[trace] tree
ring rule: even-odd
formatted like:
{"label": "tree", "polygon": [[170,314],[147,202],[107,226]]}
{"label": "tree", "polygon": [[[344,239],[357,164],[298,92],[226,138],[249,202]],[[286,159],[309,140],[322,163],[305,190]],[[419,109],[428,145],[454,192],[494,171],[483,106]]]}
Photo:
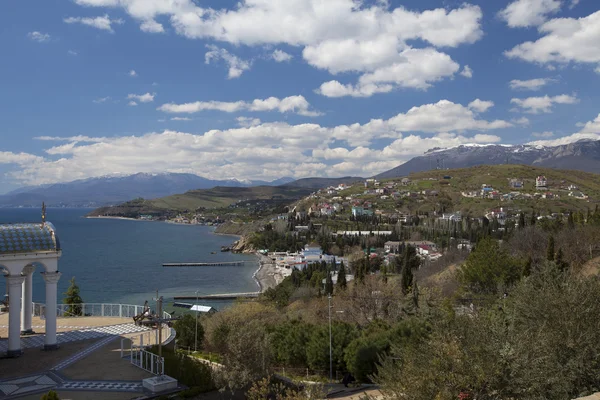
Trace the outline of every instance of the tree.
{"label": "tree", "polygon": [[337,287],[342,290],[346,289],[347,285],[346,274],[345,266],[343,261],[341,261],[340,268],[338,272],[337,283]]}
{"label": "tree", "polygon": [[566,272],[569,268],[569,263],[564,260],[564,255],[562,249],[563,248],[559,248],[557,253],[556,254],[555,259],[555,263],[557,267],[561,272]]}
{"label": "tree", "polygon": [[80,295],[80,289],[75,281],[75,277],[72,277],[70,281],[70,286],[64,294],[66,297],[64,298],[63,303],[69,305],[66,309],[67,316],[82,316],[82,305],[83,301]]}
{"label": "tree", "polygon": [[410,290],[413,284],[413,271],[417,269],[420,264],[420,260],[417,255],[416,250],[413,246],[406,246],[404,250],[402,258],[401,281],[401,286],[403,294],[407,294]]}
{"label": "tree", "polygon": [[547,260],[550,261],[554,261],[555,255],[555,241],[553,236],[551,234],[548,239],[547,252]]}
{"label": "tree", "polygon": [[501,248],[496,240],[486,237],[478,242],[474,250],[470,253],[465,262],[458,271],[458,279],[467,289],[474,293],[485,294],[496,294],[498,291],[511,285],[518,281],[523,271],[523,264],[511,256]]}
{"label": "tree", "polygon": [[41,397],[41,400],[60,400],[60,399],[56,391],[52,390],[45,394]]}
{"label": "tree", "polygon": [[522,211],[519,215],[519,221],[518,223],[519,229],[523,229],[525,226],[525,216],[523,212]]}
{"label": "tree", "polygon": [[333,293],[333,283],[332,279],[331,272],[328,272],[327,274],[325,286],[325,294],[328,295],[332,295]]}
{"label": "tree", "polygon": [[[176,338],[179,347],[194,349],[196,348],[201,349],[204,336],[204,330],[202,324],[196,322],[196,315],[186,314],[174,323],[174,328],[177,334]],[[196,326],[197,328],[197,335],[196,332]]]}

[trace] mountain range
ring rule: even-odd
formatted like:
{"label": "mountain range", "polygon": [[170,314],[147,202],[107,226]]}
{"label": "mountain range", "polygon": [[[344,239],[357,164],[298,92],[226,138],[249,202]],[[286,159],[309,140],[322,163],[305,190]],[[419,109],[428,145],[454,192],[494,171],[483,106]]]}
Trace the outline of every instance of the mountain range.
{"label": "mountain range", "polygon": [[445,149],[431,149],[421,156],[416,157],[392,169],[376,175],[375,178],[380,179],[393,178],[434,169],[446,169],[465,168],[478,165],[518,164],[559,169],[578,170],[587,172],[600,173],[600,141],[583,140],[576,142],[557,146],[523,145],[490,145],[468,144]]}
{"label": "mountain range", "polygon": [[50,206],[84,206],[95,207],[103,205],[116,204],[140,197],[148,199],[163,197],[196,189],[207,189],[219,186],[238,187],[263,186],[276,186],[292,182],[293,178],[282,178],[272,181],[212,180],[192,174],[182,173],[163,173],[157,174],[141,173],[124,176],[106,176],[49,185],[44,185],[21,188],[0,196],[0,206],[6,207],[17,206],[40,206],[43,201]]}
{"label": "mountain range", "polygon": [[[359,181],[363,179],[359,177],[325,178],[305,178],[297,180],[287,177],[271,181],[243,180],[213,180],[192,174],[178,173],[163,173],[157,174],[140,173],[126,176],[109,176],[92,178],[70,182],[21,188],[0,196],[0,207],[30,206],[37,207],[43,202],[51,206],[85,206],[94,207],[117,204],[137,198],[153,199],[187,192],[196,189],[208,189],[220,186],[227,187],[282,186],[309,189],[314,189]],[[491,145],[467,144],[445,149],[431,149],[421,156],[416,157],[392,169],[374,176],[378,179],[394,178],[428,170],[463,168],[480,165],[516,164],[600,173],[600,141],[583,140],[578,142],[556,146],[524,145]]]}

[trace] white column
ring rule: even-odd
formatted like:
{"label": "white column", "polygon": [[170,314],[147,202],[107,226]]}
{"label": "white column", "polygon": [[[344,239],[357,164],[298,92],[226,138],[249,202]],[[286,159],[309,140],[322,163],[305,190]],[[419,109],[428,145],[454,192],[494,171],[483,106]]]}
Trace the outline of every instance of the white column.
{"label": "white column", "polygon": [[45,287],[46,293],[45,316],[45,341],[44,350],[53,350],[58,348],[56,335],[57,325],[56,321],[57,317],[57,284],[60,278],[61,274],[60,272],[46,272],[42,274],[46,284]]}
{"label": "white column", "polygon": [[9,274],[6,278],[8,283],[9,295],[9,333],[7,357],[19,357],[22,353],[20,339],[20,313],[21,305],[22,287],[25,277],[19,275],[15,276]]}
{"label": "white column", "polygon": [[22,292],[23,299],[21,311],[21,334],[29,334],[33,333],[32,326],[32,275],[35,270],[35,266],[29,265],[23,268],[22,274],[25,278],[22,287],[23,287]]}

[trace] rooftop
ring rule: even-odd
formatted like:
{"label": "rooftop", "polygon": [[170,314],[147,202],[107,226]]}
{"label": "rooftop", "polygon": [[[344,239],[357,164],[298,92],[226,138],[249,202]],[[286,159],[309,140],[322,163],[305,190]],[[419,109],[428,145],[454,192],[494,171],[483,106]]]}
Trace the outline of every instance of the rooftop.
{"label": "rooftop", "polygon": [[39,223],[5,224],[0,224],[0,255],[6,255],[41,252],[53,252],[61,250],[59,240],[54,227],[51,223],[47,222],[45,224]]}

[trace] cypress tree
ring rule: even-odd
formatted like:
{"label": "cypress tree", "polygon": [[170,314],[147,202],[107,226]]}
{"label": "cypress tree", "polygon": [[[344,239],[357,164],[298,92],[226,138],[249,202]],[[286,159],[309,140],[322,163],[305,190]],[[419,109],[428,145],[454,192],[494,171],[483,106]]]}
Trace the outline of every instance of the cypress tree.
{"label": "cypress tree", "polygon": [[522,211],[519,215],[519,220],[518,225],[519,223],[519,229],[523,229],[525,226],[525,216],[523,212]]}
{"label": "cypress tree", "polygon": [[569,263],[564,260],[564,255],[562,249],[563,248],[559,248],[557,254],[556,252],[555,262],[559,270],[563,272],[566,271],[569,267]]}
{"label": "cypress tree", "polygon": [[555,257],[555,246],[554,237],[551,235],[548,240],[547,253],[547,260],[550,261],[554,261]]}
{"label": "cypress tree", "polygon": [[325,294],[328,295],[332,295],[333,293],[333,283],[331,273],[329,270],[327,273],[325,289]]}
{"label": "cypress tree", "polygon": [[347,286],[346,273],[345,266],[343,261],[341,261],[340,269],[339,269],[337,281],[337,285],[338,289],[344,290]]}

